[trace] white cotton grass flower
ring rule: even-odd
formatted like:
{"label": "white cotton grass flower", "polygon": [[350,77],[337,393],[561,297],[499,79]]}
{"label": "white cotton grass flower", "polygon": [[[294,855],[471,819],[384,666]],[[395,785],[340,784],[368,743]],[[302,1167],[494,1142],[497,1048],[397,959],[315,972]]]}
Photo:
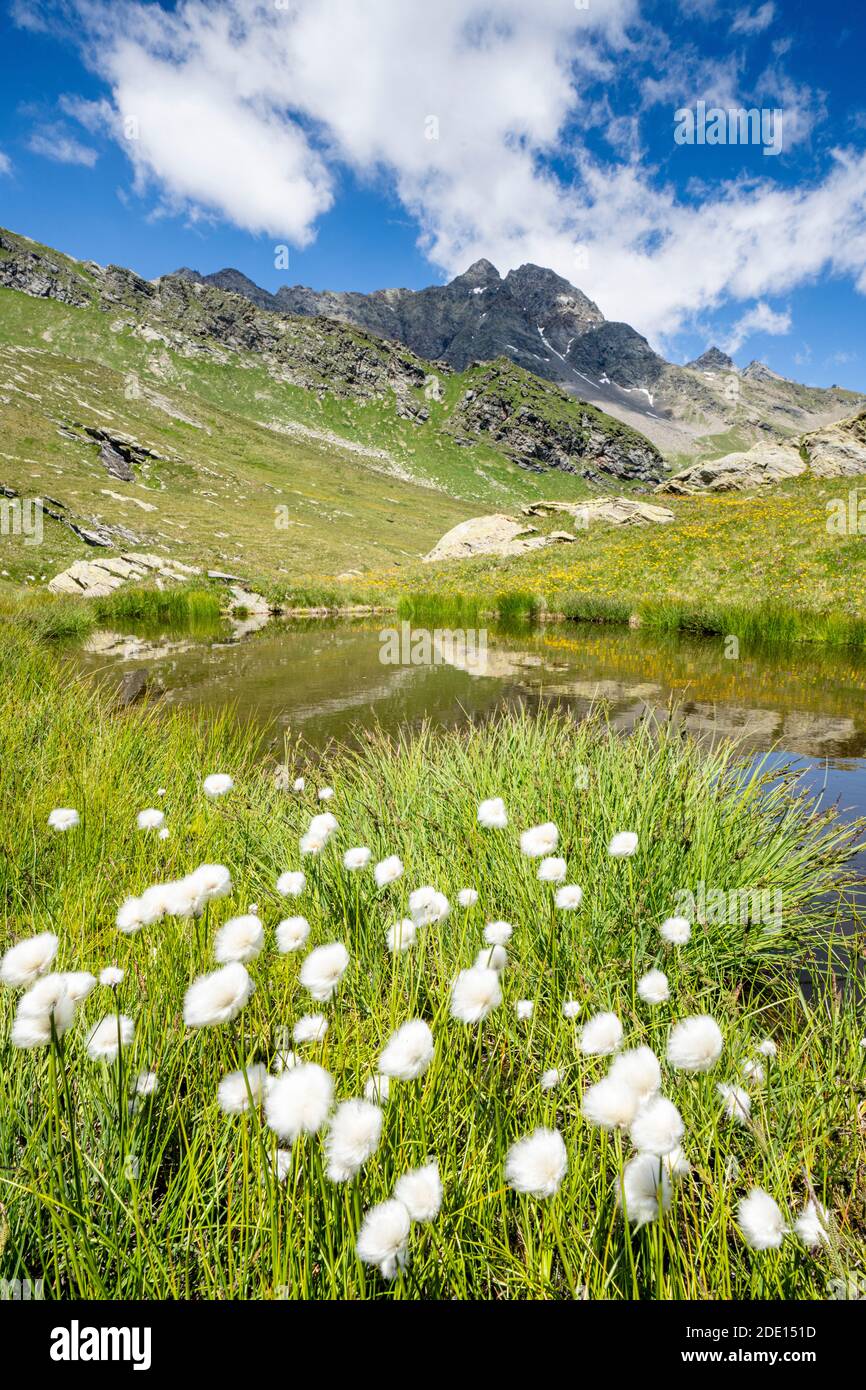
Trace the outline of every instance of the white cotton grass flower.
{"label": "white cotton grass flower", "polygon": [[339,1105],[331,1121],[325,1143],[327,1162],[327,1176],[331,1182],[349,1182],[375,1152],[380,1142],[383,1122],[383,1112],[378,1106],[365,1099],[351,1099]]}
{"label": "white cotton grass flower", "polygon": [[328,1020],[323,1014],[308,1014],[302,1016],[295,1024],[293,1030],[293,1040],[296,1045],[322,1042],[328,1030]]}
{"label": "white cotton grass flower", "polygon": [[740,1068],[744,1076],[750,1081],[756,1084],[762,1084],[765,1079],[765,1068],[761,1061],[755,1058],[746,1058],[741,1061]]}
{"label": "white cotton grass flower", "polygon": [[165,817],[163,811],[153,808],[149,808],[139,812],[137,816],[137,828],[144,831],[154,830],[158,830],[164,825]]}
{"label": "white cotton grass flower", "polygon": [[106,1016],[95,1025],[88,1036],[86,1045],[88,1054],[92,1060],[103,1061],[114,1061],[121,1049],[129,1046],[133,1042],[135,1027],[133,1020],[126,1015],[111,1014]]}
{"label": "white cotton grass flower", "polygon": [[556,908],[563,911],[574,911],[580,908],[583,900],[583,889],[575,884],[565,884],[558,889],[554,899]]}
{"label": "white cotton grass flower", "polygon": [[343,859],[343,865],[346,870],[352,872],[364,869],[368,866],[372,857],[370,849],[366,847],[360,846],[348,849],[344,854]]}
{"label": "white cotton grass flower", "polygon": [[417,938],[417,928],[412,918],[403,918],[390,925],[386,930],[386,941],[388,949],[392,954],[405,953],[412,947]]}
{"label": "white cotton grass flower", "polygon": [[584,1092],[581,1105],[581,1112],[590,1123],[609,1130],[625,1129],[632,1123],[640,1103],[637,1095],[633,1089],[623,1081],[610,1074]]}
{"label": "white cotton grass flower", "polygon": [[429,886],[423,886],[410,893],[408,902],[409,912],[417,927],[422,927],[436,924],[446,918],[450,909],[448,900],[445,895]]}
{"label": "white cotton grass flower", "polygon": [[344,944],[339,942],[333,942],[313,949],[303,961],[299,976],[300,982],[317,1002],[326,1002],[333,997],[349,965],[349,954]]}
{"label": "white cotton grass flower", "polygon": [[69,993],[64,974],[46,974],[38,979],[20,999],[11,1032],[11,1042],[17,1047],[26,1049],[51,1044],[53,1032],[58,1039],[64,1034],[74,1019],[76,1005]]}
{"label": "white cotton grass flower", "polygon": [[313,817],[305,833],[300,840],[300,851],[302,855],[315,855],[321,853],[338,829],[338,821],[329,811]]}
{"label": "white cotton grass flower", "polygon": [[590,1018],[584,1025],[581,1031],[579,1046],[582,1053],[586,1055],[609,1055],[615,1052],[621,1043],[623,1035],[622,1023],[614,1012],[602,1012]]}
{"label": "white cotton grass flower", "polygon": [[505,946],[512,937],[513,929],[509,923],[502,921],[494,921],[486,925],[483,932],[484,942],[492,946],[496,945]]}
{"label": "white cotton grass flower", "polygon": [[699,1015],[687,1018],[677,1023],[670,1032],[667,1049],[667,1060],[675,1069],[696,1073],[709,1071],[718,1061],[724,1046],[723,1036],[717,1022],[710,1015]]}
{"label": "white cotton grass flower", "polygon": [[531,1019],[534,1009],[534,1005],[533,1001],[526,999],[522,999],[515,1002],[515,1010],[518,1021],[527,1021]]}
{"label": "white cotton grass flower", "polygon": [[233,789],[234,783],[232,777],[227,774],[217,773],[206,776],[203,782],[203,790],[208,798],[215,799],[221,797]]}
{"label": "white cotton grass flower", "polygon": [[505,1178],[508,1185],[517,1192],[541,1198],[550,1198],[556,1194],[567,1172],[568,1163],[565,1145],[559,1130],[538,1127],[531,1135],[518,1141],[509,1148],[505,1163]]}
{"label": "white cotton grass flower", "polygon": [[28,987],[47,971],[56,956],[59,944],[58,937],[50,932],[44,932],[22,940],[7,949],[0,963],[0,982],[11,987]]}
{"label": "white cotton grass flower", "polygon": [[744,1124],[748,1123],[751,1107],[751,1098],[746,1090],[741,1087],[727,1083],[719,1083],[716,1089],[722,1103],[723,1114],[728,1119]]}
{"label": "white cotton grass flower", "polygon": [[268,1126],[282,1140],[294,1143],[301,1134],[315,1134],[322,1128],[329,1114],[333,1099],[334,1083],[329,1073],[316,1063],[302,1063],[284,1071],[270,1083],[265,1102],[265,1115]]}
{"label": "white cotton grass flower", "polygon": [[376,1104],[381,1105],[388,1101],[390,1094],[390,1078],[384,1074],[378,1073],[368,1079],[364,1088],[364,1098]]}
{"label": "white cotton grass flower", "polygon": [[644,1045],[622,1052],[612,1063],[608,1075],[610,1079],[626,1085],[635,1095],[640,1103],[648,1100],[661,1088],[661,1068],[658,1058],[650,1047]]}
{"label": "white cotton grass flower", "polygon": [[774,1059],[777,1054],[777,1045],[771,1038],[765,1038],[757,1046],[756,1051],[761,1055],[769,1059]]}
{"label": "white cotton grass flower", "polygon": [[501,990],[498,970],[476,966],[460,972],[452,987],[451,1006],[451,1016],[466,1024],[474,1024],[482,1021],[501,1001]]}
{"label": "white cotton grass flower", "polygon": [[276,890],[282,896],[298,897],[305,891],[307,883],[306,876],[303,872],[299,871],[287,871],[280,875],[276,883]]}
{"label": "white cotton grass flower", "polygon": [[608,847],[608,854],[614,858],[630,858],[636,853],[638,846],[638,836],[633,832],[623,831],[615,834],[610,841]]}
{"label": "white cotton grass flower", "polygon": [[382,888],[399,879],[405,870],[400,858],[396,855],[391,855],[380,861],[374,867],[374,877],[377,887]]}
{"label": "white cotton grass flower", "polygon": [[304,916],[292,916],[281,921],[278,925],[276,931],[277,946],[280,953],[287,954],[295,952],[302,948],[310,933],[310,924]]}
{"label": "white cotton grass flower", "polygon": [[669,981],[665,973],[658,969],[651,969],[642,976],[638,982],[637,987],[638,996],[647,1004],[654,1005],[667,1002],[670,996]]}
{"label": "white cotton grass flower", "polygon": [[552,854],[558,845],[559,835],[557,826],[550,821],[530,828],[520,833],[520,848],[523,854],[530,858],[543,858]]}
{"label": "white cotton grass flower", "polygon": [[215,960],[222,965],[231,962],[245,962],[253,959],[259,955],[264,945],[264,927],[259,917],[253,913],[249,913],[228,919],[216,934],[214,945]]}
{"label": "white cotton grass flower", "polygon": [[667,943],[673,945],[686,945],[691,938],[691,925],[685,917],[679,916],[672,916],[664,920],[659,929],[660,934]]}
{"label": "white cotton grass flower", "polygon": [[397,1181],[394,1191],[394,1198],[403,1204],[413,1222],[425,1224],[434,1221],[440,1213],[443,1197],[443,1190],[437,1161],[432,1160],[425,1165],[406,1173]]}
{"label": "white cotton grass flower", "polygon": [[580,1001],[571,998],[564,1001],[562,1007],[562,1013],[564,1018],[568,1021],[573,1021],[579,1016],[582,1011],[582,1005]]}
{"label": "white cotton grass flower", "polygon": [[180,917],[199,916],[210,902],[228,895],[232,889],[231,874],[225,866],[217,864],[204,864],[183,878],[165,883],[152,885],[139,897],[128,897],[116,914],[116,926],[124,933],[131,934],[167,915]]}
{"label": "white cotton grass flower", "polygon": [[300,793],[304,791],[306,786],[306,780],[303,776],[299,776],[293,781],[292,788],[293,791]]}
{"label": "white cotton grass flower", "polygon": [[124,969],[114,966],[108,966],[101,971],[99,977],[99,983],[107,987],[114,988],[120,985],[124,977]]}
{"label": "white cotton grass flower", "polygon": [[229,895],[232,890],[231,874],[227,867],[221,864],[214,864],[206,863],[201,865],[188,876],[200,896],[205,904],[222,898]]}
{"label": "white cotton grass flower", "polygon": [[157,1093],[159,1085],[159,1079],[156,1071],[150,1070],[141,1072],[136,1079],[134,1087],[135,1093],[139,1098],[149,1098],[153,1096]]}
{"label": "white cotton grass flower", "polygon": [[560,1071],[554,1067],[543,1072],[539,1083],[542,1091],[549,1091],[558,1087],[562,1079],[562,1075]]}
{"label": "white cotton grass flower", "polygon": [[824,1243],[828,1243],[830,1238],[828,1229],[829,1219],[826,1210],[811,1198],[804,1207],[802,1212],[795,1222],[793,1228],[794,1232],[806,1248],[813,1249]]}
{"label": "white cotton grass flower", "polygon": [[60,833],[65,832],[80,825],[80,817],[78,811],[73,808],[54,808],[48,816],[48,826]]}
{"label": "white cotton grass flower", "polygon": [[660,1156],[671,1152],[679,1146],[685,1131],[683,1119],[676,1105],[663,1095],[654,1095],[640,1106],[629,1131],[632,1142],[638,1151]]}
{"label": "white cotton grass flower", "polygon": [[383,1277],[390,1280],[394,1278],[398,1270],[406,1265],[408,1259],[407,1246],[410,1229],[410,1217],[407,1209],[401,1201],[392,1198],[370,1209],[365,1215],[356,1243],[356,1254],[361,1261],[378,1267]]}
{"label": "white cotton grass flower", "polygon": [[738,1204],[737,1221],[745,1241],[753,1250],[760,1251],[779,1248],[787,1231],[783,1215],[775,1200],[762,1188],[755,1187]]}
{"label": "white cotton grass flower", "polygon": [[261,1104],[266,1093],[269,1080],[266,1069],[262,1064],[253,1064],[242,1070],[232,1072],[223,1077],[218,1086],[217,1098],[221,1110],[227,1114],[241,1114]]}
{"label": "white cotton grass flower", "polygon": [[505,805],[502,798],[497,797],[484,800],[478,805],[477,816],[478,823],[484,828],[491,829],[505,829],[508,824],[508,817]]}
{"label": "white cotton grass flower", "polygon": [[407,1081],[421,1076],[428,1068],[434,1057],[434,1041],[432,1033],[426,1022],[416,1019],[403,1024],[390,1038],[379,1059],[378,1070],[384,1076]]}
{"label": "white cotton grass flower", "polygon": [[668,1210],[671,1202],[672,1184],[663,1158],[649,1152],[641,1152],[634,1156],[624,1167],[621,1179],[618,1183],[617,1197],[618,1205],[624,1210],[629,1222],[639,1227],[658,1219],[660,1214]]}
{"label": "white cotton grass flower", "polygon": [[553,883],[560,884],[564,882],[567,872],[567,866],[564,858],[548,856],[541,860],[537,873],[538,880],[543,883]]}
{"label": "white cotton grass flower", "polygon": [[478,892],[472,888],[462,888],[457,895],[457,899],[459,906],[465,909],[473,907],[478,902]]}
{"label": "white cotton grass flower", "polygon": [[271,1161],[273,1175],[279,1184],[285,1183],[291,1170],[292,1162],[292,1154],[291,1150],[283,1149],[277,1149]]}
{"label": "white cotton grass flower", "polygon": [[333,787],[326,786],[319,789],[317,793],[318,800],[321,802],[326,802],[332,799],[335,795]]}
{"label": "white cotton grass flower", "polygon": [[247,1003],[255,986],[242,962],[232,962],[215,971],[199,976],[187,990],[184,998],[183,1015],[186,1026],[195,1028],[216,1026],[232,1021]]}
{"label": "white cotton grass flower", "polygon": [[508,963],[508,955],[504,947],[500,945],[494,945],[489,947],[485,946],[479,952],[475,961],[475,969],[491,969],[499,973],[505,969]]}
{"label": "white cotton grass flower", "polygon": [[672,1181],[680,1181],[688,1177],[692,1170],[691,1164],[683,1152],[682,1148],[678,1146],[669,1153],[662,1156],[662,1163],[664,1170]]}
{"label": "white cotton grass flower", "polygon": [[164,914],[164,909],[157,906],[153,899],[148,903],[144,895],[140,897],[131,896],[125,899],[118,910],[115,920],[115,924],[119,930],[125,934],[131,934],[160,919]]}
{"label": "white cotton grass flower", "polygon": [[292,1050],[285,1049],[278,1052],[275,1056],[272,1065],[274,1073],[278,1074],[291,1069],[301,1064],[300,1059]]}
{"label": "white cotton grass flower", "polygon": [[158,834],[159,840],[163,841],[167,840],[170,836],[170,832],[168,827],[164,826],[159,829]]}
{"label": "white cotton grass flower", "polygon": [[70,999],[77,1005],[88,997],[97,984],[97,979],[92,973],[85,971],[73,971],[69,972],[63,972],[62,976]]}

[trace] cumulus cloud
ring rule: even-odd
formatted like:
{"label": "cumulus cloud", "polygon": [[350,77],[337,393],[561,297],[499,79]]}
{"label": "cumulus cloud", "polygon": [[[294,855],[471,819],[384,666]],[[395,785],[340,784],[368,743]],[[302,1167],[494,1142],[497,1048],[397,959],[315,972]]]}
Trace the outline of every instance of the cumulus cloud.
{"label": "cumulus cloud", "polygon": [[[75,0],[88,59],[109,86],[111,100],[66,108],[90,129],[107,129],[129,155],[139,193],[153,192],[164,208],[191,216],[225,218],[246,230],[305,245],[337,195],[346,168],[361,180],[386,182],[418,224],[421,247],[443,274],[454,275],[483,255],[504,271],[527,261],[548,265],[585,289],[610,318],[625,318],[657,341],[727,302],[740,303],[746,312],[826,270],[849,275],[866,292],[866,154],[855,149],[834,151],[811,183],[776,182],[777,170],[720,182],[709,161],[702,186],[675,186],[645,157],[639,117],[701,96],[723,106],[744,104],[742,55],[715,60],[676,46],[641,13],[640,0],[594,0],[586,11],[559,0],[390,0],[183,0],[170,11],[153,4]],[[763,100],[796,108],[784,141],[806,140],[823,116],[822,96],[792,82],[776,58],[762,76]],[[772,21],[772,4],[738,11],[739,33],[758,32]],[[588,137],[601,132],[606,155]],[[636,99],[619,94],[626,78]]]}
{"label": "cumulus cloud", "polygon": [[778,335],[787,334],[791,329],[791,317],[788,311],[776,311],[764,301],[760,300],[736,321],[724,345],[725,349],[729,354],[733,354],[755,333]]}

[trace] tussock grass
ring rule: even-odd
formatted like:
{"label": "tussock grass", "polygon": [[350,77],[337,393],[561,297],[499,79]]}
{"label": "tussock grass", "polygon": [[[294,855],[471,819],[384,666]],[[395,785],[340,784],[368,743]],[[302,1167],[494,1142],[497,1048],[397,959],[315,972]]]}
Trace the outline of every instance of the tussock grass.
{"label": "tussock grass", "polygon": [[50,643],[85,639],[99,624],[128,622],[156,627],[161,625],[205,630],[217,626],[221,619],[223,596],[218,589],[189,584],[162,590],[145,586],[125,586],[102,598],[92,599],[58,596],[45,592],[4,595],[0,603],[0,622]]}
{"label": "tussock grass", "polygon": [[[136,1039],[118,1064],[93,1063],[85,1053],[86,1030],[116,1002],[99,986],[55,1052],[17,1053],[8,1042],[15,995],[0,994],[0,1277],[44,1279],[49,1296],[135,1297],[816,1298],[862,1259],[863,1060],[856,1009],[813,964],[814,992],[806,998],[797,977],[840,914],[839,875],[860,831],[827,813],[816,820],[793,780],[774,781],[765,767],[746,775],[731,749],[706,756],[671,731],[643,726],[626,741],[613,736],[600,716],[580,726],[563,717],[511,715],[459,734],[423,731],[328,756],[301,797],[282,791],[257,758],[258,739],[226,718],[205,724],[180,713],[114,712],[35,643],[11,632],[0,637],[1,947],[38,930],[55,930],[61,942],[55,969],[124,967],[116,1007],[135,1018]],[[578,1052],[578,1024],[562,1017],[564,998],[620,1013],[627,1047],[647,1042],[662,1056],[673,1019],[712,1012],[725,1032],[725,1054],[712,1074],[692,1078],[664,1067],[664,1088],[682,1110],[692,1174],[677,1186],[669,1214],[638,1231],[624,1225],[614,1197],[628,1142],[593,1129],[580,1117],[580,1095],[607,1065]],[[298,1016],[322,1008],[331,1023],[324,1043],[303,1050],[333,1073],[338,1099],[359,1095],[389,1034],[409,1017],[425,1017],[436,1038],[436,1060],[421,1081],[392,1084],[380,1149],[348,1187],[323,1178],[321,1136],[299,1140],[285,1186],[269,1176],[276,1142],[256,1112],[230,1118],[218,1112],[215,1089],[224,1073],[257,1060],[270,1065]],[[193,1034],[180,1015],[187,985],[212,963],[217,925],[256,902],[266,926],[266,949],[250,966],[257,990],[234,1024]],[[446,1197],[435,1224],[412,1229],[409,1267],[390,1285],[354,1256],[361,1215],[430,1154],[438,1159]],[[677,889],[697,883],[781,889],[782,924],[697,924],[689,947],[664,948],[657,931]],[[126,937],[112,926],[121,898],[205,862],[226,863],[235,887],[197,922],[170,919]],[[833,1214],[833,1242],[813,1256],[788,1239],[780,1252],[751,1253],[735,1228],[736,1201],[758,1183],[793,1217],[812,1190]],[[449,984],[476,956],[484,923],[498,917],[514,924],[501,1006],[471,1030],[449,1018]],[[540,1203],[506,1190],[502,1167],[507,1146],[539,1125],[558,1126],[568,1146],[569,1172],[556,1198]],[[274,925],[293,911],[310,919],[310,945],[343,940],[352,964],[333,1002],[317,1007],[298,983],[299,958],[275,953]],[[558,823],[570,878],[586,890],[580,911],[560,914],[517,845],[517,830],[550,818]],[[305,861],[309,887],[297,901],[276,896],[276,875],[299,864],[298,836],[316,809],[314,778],[334,786],[339,835],[320,857]],[[405,912],[408,890],[426,882],[448,893],[453,911],[396,960],[384,948],[385,927]],[[752,1124],[743,1127],[721,1119],[716,1081],[743,1081],[739,1065],[768,1034],[779,1044],[765,1083],[752,1085]],[[385,890],[342,868],[342,850],[357,843],[404,859],[406,876]],[[672,1000],[650,1009],[636,996],[635,979],[654,964],[668,971]],[[503,794],[512,819],[507,831],[481,831],[474,815],[479,797]],[[619,829],[637,831],[641,848],[631,861],[611,861],[605,845]],[[232,773],[236,789],[217,803],[203,798],[201,777],[216,769]],[[164,804],[169,840],[135,830],[136,811]],[[130,1080],[149,1067],[159,1072],[159,1093],[129,1108]],[[52,806],[76,806],[82,825],[62,836],[45,828]],[[480,903],[466,912],[455,904],[460,887],[476,886]],[[541,1072],[555,1066],[563,1076],[556,1090],[541,1091]],[[513,1003],[533,999],[533,1020],[518,1024]],[[305,771],[294,745],[285,750],[290,770]]]}

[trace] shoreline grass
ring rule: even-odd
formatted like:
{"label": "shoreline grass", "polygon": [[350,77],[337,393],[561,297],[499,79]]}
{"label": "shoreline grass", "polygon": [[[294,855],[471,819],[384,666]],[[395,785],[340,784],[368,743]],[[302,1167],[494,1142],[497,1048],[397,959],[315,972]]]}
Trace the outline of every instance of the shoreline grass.
{"label": "shoreline grass", "polygon": [[[859,1119],[866,1063],[857,1011],[814,951],[846,911],[840,877],[863,828],[812,813],[796,782],[760,766],[747,776],[730,746],[706,755],[671,728],[642,725],[627,741],[613,736],[600,716],[579,726],[555,715],[510,716],[458,733],[421,732],[327,753],[321,767],[304,769],[294,744],[284,750],[287,770],[308,774],[303,793],[284,792],[258,754],[259,738],[226,717],[206,723],[181,712],[115,711],[32,638],[2,633],[0,946],[47,929],[60,938],[54,970],[123,968],[120,985],[95,987],[59,1046],[23,1052],[8,1043],[17,992],[0,992],[0,1277],[43,1279],[48,1297],[157,1298],[825,1298],[832,1280],[862,1279],[864,1129]],[[217,1083],[230,1070],[272,1066],[300,1016],[320,1009],[330,1021],[324,1041],[297,1049],[334,1075],[338,1100],[362,1094],[388,1036],[408,1018],[425,1018],[434,1033],[435,1061],[418,1081],[392,1081],[379,1149],[350,1184],[326,1179],[321,1134],[298,1140],[284,1184],[272,1175],[277,1142],[256,1106],[230,1117],[217,1109]],[[712,1013],[724,1030],[724,1055],[710,1074],[691,1076],[663,1064],[664,1088],[682,1112],[690,1173],[673,1187],[670,1211],[638,1228],[625,1222],[614,1197],[629,1141],[588,1124],[580,1100],[608,1063],[578,1049],[580,1023],[603,1010],[618,1012],[628,1046],[649,1045],[662,1057],[674,1019]],[[180,1011],[190,981],[212,967],[216,928],[255,902],[265,926],[265,950],[248,965],[257,989],[235,1021],[213,1029],[185,1030]],[[408,1265],[390,1282],[355,1256],[362,1215],[430,1155],[438,1160],[445,1196],[436,1221],[411,1229]],[[169,918],[126,936],[113,919],[122,898],[211,862],[230,868],[234,890],[196,919]],[[701,882],[724,888],[780,890],[782,922],[696,922],[688,946],[666,947],[657,930],[681,888]],[[814,1252],[787,1237],[779,1250],[750,1251],[738,1228],[736,1205],[753,1185],[768,1190],[790,1223],[813,1194],[828,1211],[829,1240]],[[450,984],[475,959],[486,920],[513,923],[501,1003],[475,1028],[449,1016]],[[345,941],[350,969],[330,1004],[314,1004],[299,982],[298,957],[274,951],[274,925],[294,911],[310,920],[309,945]],[[507,1147],[540,1125],[560,1129],[569,1169],[557,1194],[545,1202],[509,1191],[502,1172]],[[519,828],[555,820],[571,880],[585,888],[582,908],[560,913],[516,841]],[[335,787],[336,840],[304,861],[308,888],[296,901],[277,895],[276,876],[299,866],[298,837],[318,809],[312,776]],[[385,927],[405,914],[408,890],[428,882],[446,893],[453,907],[402,956],[386,951]],[[136,1036],[113,1063],[89,1060],[84,1040],[97,1019],[130,1015]],[[341,856],[353,844],[402,857],[406,875],[378,890],[368,869],[348,874]],[[716,1083],[747,1085],[752,1104],[748,1124],[724,1119]],[[667,971],[671,1001],[650,1007],[636,994],[636,979],[652,966]],[[503,794],[511,817],[506,831],[481,830],[475,812],[479,798]],[[762,1081],[744,1079],[742,1065],[769,1034],[779,1048]],[[158,804],[165,812],[169,839],[135,829],[136,812]],[[60,835],[45,827],[52,806],[76,806],[82,824]],[[640,837],[634,859],[611,860],[606,842],[624,828]],[[230,772],[235,788],[215,802],[201,792],[204,774]],[[134,1096],[135,1077],[153,1069],[160,1080],[155,1095]],[[471,885],[480,892],[476,907],[458,908],[457,890]],[[533,1000],[532,1019],[518,1021],[516,1000]],[[854,958],[864,943],[858,922],[849,940]],[[564,1000],[578,1000],[580,1018],[564,1018]],[[554,1067],[561,1080],[546,1091],[540,1077]],[[798,982],[805,968],[815,984],[809,999]]]}

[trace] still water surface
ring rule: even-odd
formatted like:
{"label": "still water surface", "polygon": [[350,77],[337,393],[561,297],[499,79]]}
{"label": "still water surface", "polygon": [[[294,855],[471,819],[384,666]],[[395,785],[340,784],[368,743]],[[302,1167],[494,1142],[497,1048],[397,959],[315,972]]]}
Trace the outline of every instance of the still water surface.
{"label": "still water surface", "polygon": [[727,658],[723,639],[671,637],[598,625],[548,624],[516,630],[487,629],[486,660],[468,665],[458,646],[436,645],[434,665],[384,664],[381,633],[393,620],[376,616],[355,620],[280,621],[241,625],[229,634],[194,637],[178,633],[97,633],[78,658],[84,671],[116,683],[126,671],[144,668],[161,687],[165,704],[217,711],[228,706],[262,726],[264,737],[282,746],[284,733],[299,734],[314,747],[355,737],[375,724],[389,731],[427,719],[447,727],[485,718],[501,707],[554,702],[579,718],[602,700],[615,727],[626,733],[638,719],[676,704],[678,720],[692,733],[707,740],[736,737],[750,755],[765,754],[802,768],[808,787],[851,814],[866,815],[866,668],[857,653],[797,648],[740,650],[738,659]]}

